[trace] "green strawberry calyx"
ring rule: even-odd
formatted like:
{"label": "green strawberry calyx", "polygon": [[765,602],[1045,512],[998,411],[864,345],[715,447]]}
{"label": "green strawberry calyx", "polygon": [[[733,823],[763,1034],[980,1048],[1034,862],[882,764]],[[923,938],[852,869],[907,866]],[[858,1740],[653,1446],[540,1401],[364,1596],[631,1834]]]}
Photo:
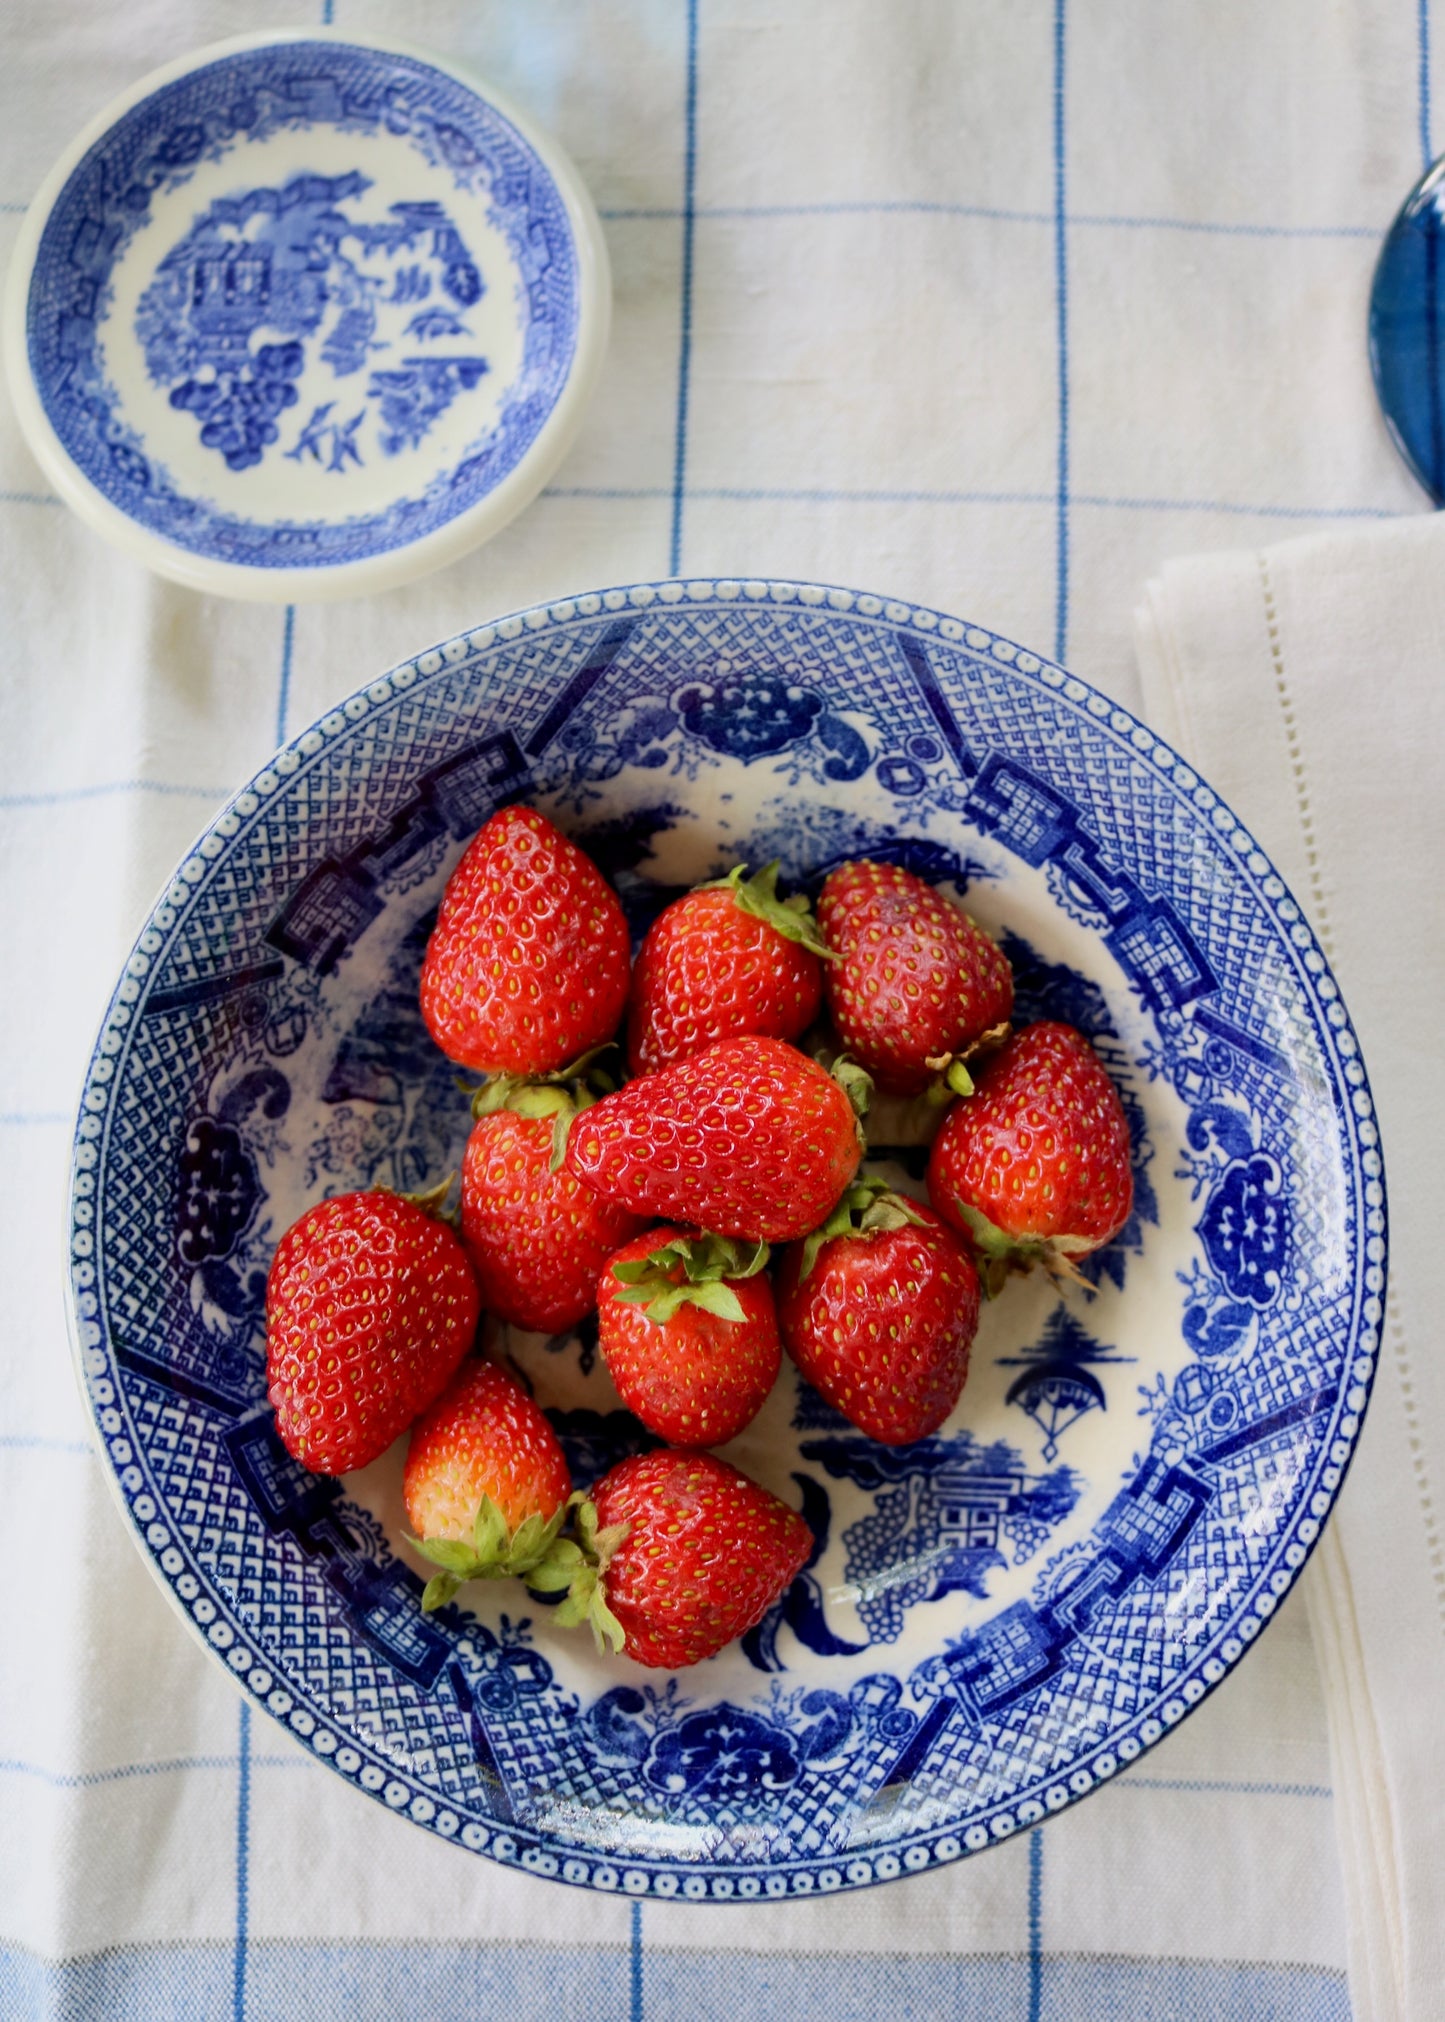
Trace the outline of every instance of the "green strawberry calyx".
{"label": "green strawberry calyx", "polygon": [[575,1536],[559,1539],[546,1559],[523,1578],[538,1593],[565,1593],[553,1617],[559,1627],[573,1627],[585,1622],[590,1626],[599,1652],[622,1652],[626,1632],[606,1602],[605,1577],[615,1555],[631,1532],[630,1522],[599,1528],[594,1503],[575,1492],[568,1507],[575,1507]]}
{"label": "green strawberry calyx", "polygon": [[613,1263],[611,1270],[620,1288],[612,1295],[620,1302],[641,1306],[646,1317],[656,1325],[664,1325],[687,1303],[734,1323],[744,1321],[746,1314],[730,1283],[753,1277],[765,1269],[771,1253],[767,1242],[750,1244],[706,1232],[695,1236],[680,1234],[644,1257]]}
{"label": "green strawberry calyx", "polygon": [[807,898],[801,893],[780,901],[776,890],[781,861],[775,859],[749,880],[746,875],[747,865],[738,865],[725,876],[698,886],[698,890],[726,889],[730,891],[735,903],[742,912],[764,922],[785,938],[798,944],[822,959],[832,960],[832,954],[822,939]]}
{"label": "green strawberry calyx", "polygon": [[391,1194],[417,1208],[433,1219],[444,1223],[455,1230],[459,1221],[459,1206],[447,1205],[457,1178],[456,1171],[452,1170],[438,1183],[429,1189],[401,1192],[378,1182],[372,1190],[378,1193]]}
{"label": "green strawberry calyx", "polygon": [[984,1032],[957,1052],[928,1057],[925,1063],[935,1077],[924,1093],[926,1102],[941,1105],[946,1104],[955,1096],[966,1098],[974,1093],[975,1083],[966,1063],[997,1050],[1008,1038],[1012,1030],[1011,1023],[1006,1020]]}
{"label": "green strawberry calyx", "polygon": [[549,1170],[559,1171],[565,1155],[568,1133],[576,1115],[606,1094],[614,1092],[620,1081],[606,1068],[599,1065],[600,1056],[612,1050],[612,1042],[593,1049],[561,1069],[544,1076],[494,1075],[470,1092],[473,1118],[478,1119],[504,1110],[523,1117],[553,1120]]}
{"label": "green strawberry calyx", "polygon": [[564,1542],[560,1534],[576,1496],[565,1502],[548,1518],[534,1511],[512,1532],[503,1511],[490,1496],[484,1495],[478,1508],[471,1540],[409,1538],[409,1542],[428,1560],[442,1569],[429,1580],[422,1597],[422,1612],[431,1613],[451,1600],[462,1584],[475,1579],[525,1578],[550,1564]]}
{"label": "green strawberry calyx", "polygon": [[863,1066],[845,1052],[837,1056],[828,1071],[847,1097],[853,1112],[860,1140],[865,1143],[862,1127],[863,1119],[867,1116],[875,1086],[873,1078]]}
{"label": "green strawberry calyx", "polygon": [[881,1179],[869,1177],[856,1180],[843,1192],[827,1219],[804,1239],[798,1282],[803,1283],[810,1274],[824,1245],[837,1237],[868,1237],[909,1225],[926,1226],[924,1219],[906,1198],[896,1193]]}
{"label": "green strawberry calyx", "polygon": [[976,1207],[955,1195],[954,1206],[967,1227],[985,1297],[996,1298],[1011,1274],[1026,1272],[1037,1264],[1059,1280],[1088,1284],[1072,1258],[1091,1252],[1097,1245],[1089,1239],[1065,1234],[1048,1235],[1023,1233],[1010,1234],[997,1227]]}

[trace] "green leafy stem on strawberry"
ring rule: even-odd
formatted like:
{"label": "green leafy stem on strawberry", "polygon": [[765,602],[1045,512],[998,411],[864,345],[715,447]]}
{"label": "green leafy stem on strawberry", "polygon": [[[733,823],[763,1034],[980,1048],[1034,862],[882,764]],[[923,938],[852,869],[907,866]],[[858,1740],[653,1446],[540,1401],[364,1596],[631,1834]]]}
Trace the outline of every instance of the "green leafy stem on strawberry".
{"label": "green leafy stem on strawberry", "polygon": [[854,1181],[845,1191],[826,1220],[804,1240],[798,1283],[803,1282],[810,1274],[824,1245],[838,1236],[864,1236],[909,1225],[925,1226],[924,1217],[919,1215],[908,1200],[891,1189],[886,1181],[876,1178],[863,1178]]}
{"label": "green leafy stem on strawberry", "polygon": [[1041,1265],[1053,1278],[1086,1285],[1087,1281],[1072,1260],[1076,1256],[1090,1253],[1097,1245],[1092,1239],[1064,1234],[1051,1235],[1010,1234],[998,1228],[972,1204],[956,1198],[957,1213],[967,1225],[983,1291],[990,1300],[998,1296],[1011,1274],[1028,1272],[1034,1265]]}
{"label": "green leafy stem on strawberry", "polygon": [[764,1240],[752,1244],[706,1232],[696,1235],[680,1234],[642,1258],[612,1263],[611,1270],[620,1285],[614,1296],[620,1302],[639,1305],[648,1319],[662,1326],[685,1304],[692,1304],[735,1324],[745,1320],[744,1308],[727,1281],[752,1278],[764,1270],[770,1258],[770,1247]]}
{"label": "green leafy stem on strawberry", "polygon": [[599,1649],[622,1650],[625,1633],[605,1601],[605,1575],[614,1555],[631,1532],[627,1523],[599,1529],[595,1505],[577,1490],[549,1519],[533,1513],[510,1535],[505,1516],[490,1497],[484,1497],[478,1509],[471,1543],[452,1539],[409,1540],[418,1551],[441,1570],[428,1581],[420,1606],[429,1614],[450,1602],[463,1584],[476,1579],[519,1578],[537,1593],[565,1595],[554,1616],[560,1627],[590,1624]]}
{"label": "green leafy stem on strawberry", "polygon": [[975,1083],[966,1063],[996,1050],[1011,1036],[1012,1024],[1006,1020],[984,1032],[959,1052],[929,1056],[924,1063],[936,1076],[925,1092],[924,1099],[931,1104],[945,1104],[955,1096],[966,1098],[974,1093]]}
{"label": "green leafy stem on strawberry", "polygon": [[490,1077],[470,1093],[472,1113],[476,1120],[504,1109],[526,1118],[551,1118],[553,1127],[549,1167],[554,1172],[561,1168],[571,1124],[578,1114],[618,1086],[620,1080],[599,1064],[602,1056],[615,1049],[615,1042],[607,1042],[551,1074],[532,1076],[498,1074]]}
{"label": "green leafy stem on strawberry", "polygon": [[786,939],[800,945],[823,960],[834,960],[833,955],[821,938],[809,900],[801,893],[781,901],[776,894],[781,860],[775,859],[749,880],[746,875],[746,865],[739,865],[725,876],[698,886],[699,890],[725,889],[730,891],[735,903],[741,911],[764,922]]}

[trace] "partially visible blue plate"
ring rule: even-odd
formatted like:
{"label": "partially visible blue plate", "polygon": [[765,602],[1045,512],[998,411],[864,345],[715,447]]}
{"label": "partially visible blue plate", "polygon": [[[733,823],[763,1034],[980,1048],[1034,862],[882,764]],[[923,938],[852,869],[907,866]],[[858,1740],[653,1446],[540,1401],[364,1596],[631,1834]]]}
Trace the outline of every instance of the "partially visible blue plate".
{"label": "partially visible blue plate", "polygon": [[22,227],[6,305],[6,357],[24,433],[56,488],[97,529],[161,574],[217,594],[288,600],[382,590],[443,565],[499,529],[536,494],[571,442],[603,359],[610,307],[607,257],[595,211],[571,162],[496,92],[417,51],[334,33],[249,35],[201,50],[143,79],[82,133],[45,183]]}
{"label": "partially visible blue plate", "polygon": [[[758,1899],[859,1886],[950,1861],[1028,1827],[1106,1781],[1189,1713],[1265,1628],[1320,1534],[1356,1441],[1376,1359],[1385,1264],[1384,1176],[1366,1076],[1339,992],[1300,908],[1228,807],[1148,728],[1058,667],[962,621],[875,596],[788,582],[636,584],[494,621],[402,663],[296,739],[223,812],[179,868],[123,970],[92,1061],[75,1143],[71,1276],[78,1358],[110,1476],[146,1559],[214,1658],[313,1755],[402,1816],[493,1858],[580,1885],[662,1896]],[[935,1437],[895,1450],[859,1436],[786,1368],[765,1408],[727,1455],[806,1513],[816,1555],[761,1625],[714,1660],[673,1678],[601,1657],[522,1589],[479,1588],[430,1619],[418,1609],[424,1569],[402,1537],[399,1447],[343,1482],[310,1477],[281,1450],[264,1396],[263,1279],[278,1234],[316,1196],[371,1182],[410,1188],[456,1165],[470,1117],[415,1005],[419,961],[444,882],[472,831],[501,803],[536,802],[596,857],[640,929],[673,892],[736,861],[777,858],[802,883],[858,853],[900,860],[965,897],[1013,959],[1020,1018],[1063,1017],[1090,1034],[1118,1082],[1134,1137],[1135,1215],[1079,1286],[1020,1280],[985,1311],[961,1405]],[[489,1326],[486,1345],[521,1370],[557,1426],[580,1486],[649,1439],[612,1390],[589,1327],[550,1340]],[[874,1163],[917,1191],[925,1153],[907,1111],[883,1109],[872,1125]]]}
{"label": "partially visible blue plate", "polygon": [[1438,506],[1445,499],[1445,287],[1445,160],[1434,164],[1407,198],[1384,241],[1373,278],[1369,316],[1370,359],[1377,392],[1389,429],[1405,461]]}

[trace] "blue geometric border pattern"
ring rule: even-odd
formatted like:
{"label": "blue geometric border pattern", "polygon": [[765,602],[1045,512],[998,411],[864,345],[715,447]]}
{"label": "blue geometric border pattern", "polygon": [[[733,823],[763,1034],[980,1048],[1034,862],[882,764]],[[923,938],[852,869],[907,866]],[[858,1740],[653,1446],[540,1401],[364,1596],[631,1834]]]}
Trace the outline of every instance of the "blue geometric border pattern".
{"label": "blue geometric border pattern", "polygon": [[[37,395],[68,456],[103,497],[138,524],[198,555],[259,568],[334,565],[386,552],[431,533],[491,494],[524,457],[558,402],[576,354],[580,308],[578,255],[566,206],[544,163],[503,114],[458,79],[409,56],[335,42],[282,42],[226,56],[161,87],[121,116],[72,172],[45,222],[31,279],[27,315],[28,354]],[[218,160],[237,143],[317,127],[400,136],[460,191],[485,191],[492,221],[507,239],[520,283],[519,310],[526,324],[523,363],[498,420],[417,497],[392,499],[382,511],[338,521],[246,520],[181,491],[148,445],[126,421],[118,394],[105,375],[100,329],[110,308],[115,265],[150,212],[152,198],[184,185],[201,162]]]}
{"label": "blue geometric border pattern", "polygon": [[[757,1900],[862,1886],[953,1860],[1040,1821],[1131,1763],[1227,1674],[1288,1592],[1319,1534],[1352,1453],[1376,1365],[1386,1258],[1383,1171],[1367,1077],[1339,993],[1307,924],[1262,852],[1214,793],[1144,725],[1060,668],[982,630],[908,604],[808,584],[723,581],[645,584],[565,600],[488,624],[398,666],[292,742],[223,812],[184,862],[129,957],[94,1054],[77,1127],[70,1244],[76,1346],[112,1477],[145,1553],[184,1616],[255,1699],[358,1787],[432,1831],[537,1874],[641,1896]],[[900,836],[963,823],[1069,885],[1072,912],[1095,923],[1158,1040],[1147,1061],[1185,1100],[1204,1258],[1185,1298],[1201,1315],[1195,1358],[1154,1407],[1148,1447],[1082,1546],[1046,1563],[1028,1595],[900,1677],[875,1670],[843,1693],[771,1686],[748,1706],[615,1690],[585,1707],[560,1687],[528,1623],[418,1617],[415,1579],[341,1490],[294,1469],[272,1437],[254,1365],[211,1352],[188,1360],[198,1301],[225,1338],[224,1265],[242,1301],[267,1132],[284,1128],[286,1074],[275,1067],[218,1090],[212,1065],[266,987],[289,979],[275,1049],[284,1069],[290,1021],[375,925],[388,890],[521,793],[605,807],[604,783],[629,764],[666,794],[704,746],[819,786],[820,826],[785,833],[801,871],[822,862],[836,781],[870,774],[899,804]],[[714,1826],[672,1858],[600,1848],[584,1814],[528,1810],[529,1774],[554,1750],[590,1747],[592,1801],[612,1817],[643,1776]],[[224,1163],[223,1218],[186,1224],[187,1281],[145,1190],[188,1157]],[[799,1792],[799,1817],[758,1852],[760,1791]],[[1166,1620],[1164,1570],[1199,1606]],[[368,1735],[331,1711],[341,1703],[379,1708]]]}

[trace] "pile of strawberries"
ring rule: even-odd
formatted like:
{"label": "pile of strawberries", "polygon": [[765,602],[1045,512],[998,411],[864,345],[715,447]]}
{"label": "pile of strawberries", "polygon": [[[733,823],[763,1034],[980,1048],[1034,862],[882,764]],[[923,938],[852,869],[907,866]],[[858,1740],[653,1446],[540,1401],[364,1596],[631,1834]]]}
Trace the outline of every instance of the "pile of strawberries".
{"label": "pile of strawberries", "polygon": [[[777,895],[775,865],[748,880],[742,867],[666,907],[633,960],[622,907],[594,865],[535,810],[513,806],[482,827],[449,881],[422,968],[421,1013],[451,1060],[483,1076],[463,1164],[459,1234],[441,1212],[451,1182],[426,1199],[368,1189],[314,1205],[278,1244],[267,1287],[268,1384],[281,1440],[312,1471],[336,1475],[367,1465],[411,1426],[403,1493],[416,1544],[437,1567],[422,1606],[441,1607],[467,1579],[513,1577],[560,1599],[557,1622],[581,1623],[641,1663],[677,1669],[711,1654],[755,1624],[808,1560],[813,1541],[800,1515],[709,1451],[743,1430],[776,1382],[785,1348],[807,1380],[863,1433],[892,1445],[924,1438],[949,1416],[964,1385],[981,1299],[1034,1263],[1062,1274],[1121,1230],[1131,1208],[1130,1136],[1117,1093],[1087,1039],[1058,1022],[1011,1031],[1013,980],[1003,953],[957,906],[902,867],[854,861],[828,875],[817,905]],[[519,1327],[559,1334],[596,1308],[602,1356],[624,1402],[667,1446],[623,1461],[582,1497],[546,1417],[514,1375],[471,1354],[482,1308]],[[874,1085],[937,1122],[923,1205],[860,1175],[868,1094]],[[626,1080],[613,1038],[625,1018]]]}

